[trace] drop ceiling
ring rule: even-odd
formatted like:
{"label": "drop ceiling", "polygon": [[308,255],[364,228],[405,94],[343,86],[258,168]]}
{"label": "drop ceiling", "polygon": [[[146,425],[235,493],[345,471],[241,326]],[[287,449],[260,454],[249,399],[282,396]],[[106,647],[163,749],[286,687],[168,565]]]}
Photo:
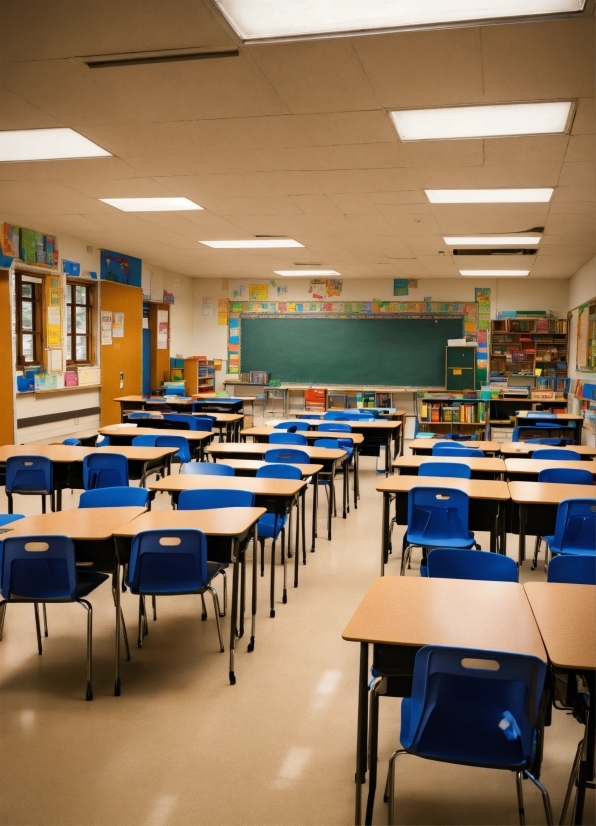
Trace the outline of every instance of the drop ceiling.
{"label": "drop ceiling", "polygon": [[[544,226],[544,237],[531,261],[531,278],[569,278],[596,252],[595,95],[595,17],[243,46],[209,0],[145,0],[141,2],[55,0],[52,4],[24,0],[2,6],[3,31],[8,31],[0,58],[0,130],[69,126],[113,154],[113,158],[0,164],[0,217],[14,223],[136,255],[149,263],[194,277],[273,278],[273,271],[301,264],[339,271],[344,278],[412,277],[425,278],[460,277],[458,262],[443,236],[508,235]],[[570,135],[401,143],[388,114],[394,109],[573,99],[577,108]],[[423,189],[555,187],[552,201],[544,204],[429,204]],[[122,213],[99,198],[186,197],[205,208],[201,212]],[[234,51],[237,56],[97,68],[86,65],[95,56]],[[304,249],[215,250],[197,242],[256,235],[290,236],[304,245]],[[466,256],[466,268],[486,268],[486,258]]]}

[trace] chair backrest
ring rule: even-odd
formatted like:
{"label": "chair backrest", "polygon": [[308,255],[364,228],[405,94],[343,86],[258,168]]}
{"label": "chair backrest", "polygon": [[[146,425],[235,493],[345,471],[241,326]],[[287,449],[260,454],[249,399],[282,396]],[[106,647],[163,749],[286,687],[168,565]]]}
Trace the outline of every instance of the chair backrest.
{"label": "chair backrest", "polygon": [[[507,652],[428,645],[418,650],[415,658],[411,700],[411,750],[423,755],[436,753],[437,748],[452,761],[506,767],[530,762],[533,751],[539,705],[546,673],[546,665],[538,657]],[[495,738],[486,743],[475,734],[475,721],[487,722],[494,717]],[[502,731],[502,748],[499,747],[499,727]],[[511,717],[517,726],[517,732],[512,724]]]}
{"label": "chair backrest", "polygon": [[74,543],[69,537],[60,535],[35,535],[31,536],[7,536],[0,545],[0,589],[4,598],[12,596],[41,601],[60,600],[73,600],[76,596],[76,572]]}
{"label": "chair backrest", "polygon": [[110,440],[108,436],[103,436],[103,438],[98,439],[96,443],[95,447],[105,447],[110,445]]}
{"label": "chair backrest", "polygon": [[184,474],[221,476],[235,476],[234,468],[228,465],[220,463],[192,462],[181,465],[181,472]]}
{"label": "chair backrest", "polygon": [[158,447],[176,447],[177,451],[173,456],[182,463],[186,463],[191,461],[191,454],[188,439],[182,436],[172,435],[165,435],[156,437],[155,446]]}
{"label": "chair backrest", "polygon": [[546,438],[533,438],[525,440],[525,444],[537,444],[555,446],[563,446],[571,441],[563,438],[553,437],[548,437]]}
{"label": "chair backrest", "polygon": [[137,446],[154,447],[156,443],[157,435],[141,435],[137,436],[134,436],[132,440],[132,446]]}
{"label": "chair backrest", "polygon": [[457,489],[438,487],[425,486],[412,488],[408,494],[408,511],[407,534],[411,532],[424,538],[424,546],[429,547],[435,544],[440,547],[444,541],[460,539],[468,539],[468,528],[469,498],[466,493]]}
{"label": "chair backrest", "polygon": [[274,429],[284,430],[287,432],[306,431],[310,429],[310,424],[306,421],[293,420],[291,421],[281,422],[274,425]]}
{"label": "chair backrest", "polygon": [[83,461],[83,484],[85,491],[97,488],[128,486],[129,482],[128,461],[126,456],[122,454],[99,451],[86,455]]}
{"label": "chair backrest", "polygon": [[151,413],[147,411],[139,411],[137,412],[131,412],[127,413],[127,419],[144,419],[151,418]]}
{"label": "chair backrest", "polygon": [[435,462],[434,461],[421,463],[418,475],[423,476],[453,477],[471,479],[471,469],[468,464],[461,463]]}
{"label": "chair backrest", "polygon": [[438,443],[432,446],[432,456],[454,456],[474,458],[483,458],[485,454],[483,451],[477,448],[471,448],[467,446],[463,446],[454,442],[452,443]]}
{"label": "chair backrest", "polygon": [[513,559],[504,555],[476,550],[463,549],[439,548],[431,551],[427,558],[428,577],[451,578],[456,579],[518,582],[518,570],[517,565]]}
{"label": "chair backrest", "polygon": [[315,440],[315,441],[313,446],[318,448],[335,449],[339,449],[339,442],[337,439],[329,438],[323,438]]}
{"label": "chair backrest", "polygon": [[234,507],[250,507],[254,506],[255,496],[252,492],[243,490],[223,489],[212,488],[214,489],[202,489],[186,490],[180,493],[178,501],[178,510],[192,510],[215,509]]}
{"label": "chair backrest", "polygon": [[571,450],[567,448],[541,448],[533,451],[532,458],[542,460],[571,461],[581,461],[581,454],[576,451]]}
{"label": "chair backrest", "polygon": [[329,420],[336,421],[344,418],[345,413],[334,411],[327,411],[322,418],[325,420]]}
{"label": "chair backrest", "polygon": [[592,498],[571,498],[560,502],[557,511],[554,539],[552,546],[562,552],[569,553],[596,555],[595,539],[596,535],[596,497]]}
{"label": "chair backrest", "polygon": [[0,528],[10,523],[18,520],[24,518],[24,514],[2,514],[0,517]]}
{"label": "chair backrest", "polygon": [[208,586],[207,565],[207,543],[205,535],[200,530],[190,529],[143,530],[133,538],[129,564],[129,582],[132,593],[163,594],[176,594],[196,592]]}
{"label": "chair backrest", "polygon": [[536,411],[532,412],[528,412],[524,418],[533,422],[542,421],[547,421],[549,422],[557,420],[557,414],[541,411]]}
{"label": "chair backrest", "polygon": [[196,424],[196,418],[190,414],[166,413],[163,416],[163,421],[173,423],[180,425],[185,425],[187,429],[195,431],[199,429]]}
{"label": "chair backrest", "polygon": [[211,432],[213,429],[213,423],[218,420],[214,417],[204,415],[206,416],[193,416],[193,417],[195,424],[194,430],[200,431]]}
{"label": "chair backrest", "polygon": [[51,461],[48,457],[35,455],[8,456],[6,463],[6,492],[41,492],[46,491],[50,493],[53,489],[53,466]]}
{"label": "chair backrest", "polygon": [[297,433],[283,432],[270,434],[269,439],[269,443],[274,444],[286,444],[307,445],[307,438],[301,434]]}
{"label": "chair backrest", "polygon": [[275,463],[264,465],[257,469],[256,477],[261,478],[281,478],[298,480],[302,478],[302,474],[299,468],[294,465]]}
{"label": "chair backrest", "polygon": [[548,563],[547,578],[548,582],[558,583],[577,584],[596,585],[596,556],[584,555],[557,555]]}
{"label": "chair backrest", "polygon": [[112,508],[133,506],[146,507],[149,500],[149,491],[144,488],[127,486],[129,487],[111,487],[99,488],[82,492],[79,501],[79,508],[102,508],[100,507]]}
{"label": "chair backrest", "polygon": [[318,427],[318,431],[321,432],[331,431],[332,432],[352,432],[352,426],[348,424],[344,423],[328,423],[322,422]]}
{"label": "chair backrest", "polygon": [[62,445],[81,446],[81,442],[78,438],[72,437],[63,440]]}
{"label": "chair backrest", "polygon": [[561,467],[554,467],[541,470],[538,475],[538,482],[545,482],[567,484],[571,484],[592,485],[594,481],[592,471],[585,469],[572,469]]}
{"label": "chair backrest", "polygon": [[310,458],[309,454],[303,451],[286,447],[274,448],[267,450],[263,457],[266,462],[292,464],[310,464]]}

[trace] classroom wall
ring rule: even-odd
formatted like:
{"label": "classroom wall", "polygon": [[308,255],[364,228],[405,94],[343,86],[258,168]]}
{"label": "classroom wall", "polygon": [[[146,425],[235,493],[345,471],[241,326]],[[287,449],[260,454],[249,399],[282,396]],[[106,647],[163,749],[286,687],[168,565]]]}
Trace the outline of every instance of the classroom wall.
{"label": "classroom wall", "polygon": [[578,372],[576,368],[577,342],[577,320],[578,316],[577,309],[581,304],[585,303],[596,296],[596,255],[582,267],[569,281],[569,310],[571,311],[569,341],[569,377],[574,378],[581,378],[585,380],[592,380],[596,377],[596,373]]}
{"label": "classroom wall", "polygon": [[174,304],[170,306],[170,355],[179,354],[183,356],[192,355],[193,345],[193,336],[192,332],[193,324],[193,279],[149,264],[144,270],[150,272],[150,298],[154,301],[163,301],[163,294],[164,290],[174,295]]}

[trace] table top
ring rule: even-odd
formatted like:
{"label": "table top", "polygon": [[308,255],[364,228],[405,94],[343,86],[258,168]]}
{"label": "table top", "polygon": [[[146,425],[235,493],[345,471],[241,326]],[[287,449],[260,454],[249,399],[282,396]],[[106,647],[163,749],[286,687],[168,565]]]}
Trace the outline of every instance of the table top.
{"label": "table top", "polygon": [[202,530],[206,535],[235,537],[245,535],[266,511],[263,507],[240,507],[203,510],[150,511],[142,514],[124,524],[120,525],[114,534],[120,537],[132,537],[141,531],[188,528]]}
{"label": "table top", "polygon": [[[514,442],[509,441],[501,444],[499,449],[502,454],[507,456],[526,455],[532,453],[538,449],[548,449],[549,445],[534,444],[522,441]],[[567,447],[555,448],[562,451],[571,450],[583,456],[596,457],[596,447],[581,445],[572,445]]]}
{"label": "table top", "polygon": [[[99,433],[103,435],[131,438],[144,435],[151,436],[180,436],[190,441],[203,441],[212,438],[215,434],[211,431],[197,431],[181,429],[157,428],[153,428],[142,423],[149,420],[140,420],[138,423],[109,425],[99,429]],[[112,446],[113,451],[120,446]]]}
{"label": "table top", "polygon": [[[298,431],[301,436],[302,435],[311,440],[317,440],[322,438],[349,439],[356,445],[361,444],[364,440],[364,435],[361,433],[334,431],[326,431],[320,432],[316,430]],[[274,434],[284,432],[281,429],[264,425],[266,426],[256,426],[244,429],[240,432],[242,436],[262,437],[267,437]]]}
{"label": "table top", "polygon": [[122,507],[120,508],[86,508],[72,509],[29,516],[10,524],[11,534],[16,535],[51,534],[60,534],[69,536],[74,540],[103,540],[111,538],[118,528],[144,513],[145,509],[141,507]]}
{"label": "table top", "polygon": [[177,449],[170,447],[151,447],[126,445],[124,446],[107,446],[99,448],[91,448],[96,452],[117,453],[125,456],[130,460],[143,461],[143,462],[161,459],[170,454],[174,454]]}
{"label": "table top", "polygon": [[461,490],[473,499],[486,499],[504,501],[511,499],[507,483],[503,481],[476,479],[465,479],[453,477],[421,477],[414,475],[393,475],[381,480],[376,487],[377,491],[387,493],[408,493],[412,488],[426,486],[452,488]]}
{"label": "table top", "polygon": [[394,645],[419,646],[433,644],[513,652],[534,655],[546,662],[547,658],[537,624],[522,586],[517,583],[461,580],[452,579],[392,576],[376,578],[342,634],[344,640]]}
{"label": "table top", "polygon": [[6,445],[0,446],[0,462],[4,463],[9,457],[26,455],[47,456],[52,462],[61,463],[67,463],[82,462],[85,456],[96,451],[96,448],[79,446],[63,445]]}
{"label": "table top", "polygon": [[506,471],[510,473],[538,474],[541,470],[549,468],[558,467],[569,469],[588,470],[596,476],[596,462],[582,461],[571,461],[553,460],[510,458],[505,458]]}
{"label": "table top", "polygon": [[566,499],[575,498],[596,498],[596,486],[537,482],[527,481],[510,481],[508,483],[511,499],[518,504],[536,504],[555,505]]}
{"label": "table top", "polygon": [[[390,430],[396,430],[402,426],[401,420],[372,419],[372,420],[361,421],[351,420],[344,422],[351,426],[354,432],[365,431],[373,429]],[[316,419],[309,419],[301,418],[300,421],[304,422],[308,422],[311,427],[317,427],[323,422],[327,424],[334,420]],[[265,426],[272,427],[284,420],[277,419],[270,419],[265,422]],[[285,420],[291,423],[294,423],[290,420]]]}
{"label": "table top", "polygon": [[[223,460],[219,460],[218,464],[227,465],[238,471],[245,471],[250,473],[256,475],[258,469],[265,466],[269,467],[272,464],[261,460],[241,459],[227,459]],[[299,469],[304,479],[320,472],[324,467],[320,464],[304,464],[290,463]]]}
{"label": "table top", "polygon": [[496,453],[500,451],[501,447],[498,442],[492,441],[471,440],[465,442],[441,439],[431,439],[419,438],[410,442],[409,446],[412,450],[421,449],[430,449],[437,444],[452,444],[465,445],[466,447],[475,448],[488,452]]}
{"label": "table top", "polygon": [[392,467],[397,468],[419,468],[421,465],[430,463],[445,462],[449,464],[463,464],[468,466],[472,471],[481,472],[504,473],[506,468],[504,460],[499,458],[487,457],[478,457],[430,456],[416,456],[404,456],[396,458],[392,463]]}
{"label": "table top", "polygon": [[294,445],[272,445],[268,443],[254,443],[224,443],[212,444],[206,449],[209,454],[219,457],[225,457],[229,455],[235,456],[239,454],[245,454],[248,456],[263,455],[269,450],[279,448],[294,448],[308,454],[311,460],[335,461],[343,459],[347,456],[345,451],[341,449],[320,448],[312,446]]}
{"label": "table top", "polygon": [[[159,397],[149,397],[142,395],[133,395],[135,394],[115,398],[114,401],[121,403],[138,403],[151,402],[167,404],[168,399],[174,403],[180,405],[190,405],[194,401],[212,401],[218,403],[235,403],[239,400],[245,400],[244,397],[221,397],[210,394],[195,394],[190,397],[167,396]],[[246,398],[252,400],[251,396]]]}
{"label": "table top", "polygon": [[531,582],[524,585],[524,589],[534,615],[550,660],[553,665],[563,668],[573,668],[591,670],[596,669],[596,586],[541,582]]}
{"label": "table top", "polygon": [[275,497],[291,497],[299,493],[308,484],[303,480],[297,480],[270,478],[242,477],[224,477],[205,475],[183,474],[173,474],[148,484],[149,490],[180,492],[185,490],[204,489],[220,489],[249,491],[259,495]]}
{"label": "table top", "polygon": [[[557,420],[561,422],[568,421],[572,422],[575,421],[583,421],[583,417],[578,415],[565,413],[566,414],[556,414]],[[528,413],[540,413],[540,411],[519,411],[516,415],[517,419],[522,419],[527,417]]]}

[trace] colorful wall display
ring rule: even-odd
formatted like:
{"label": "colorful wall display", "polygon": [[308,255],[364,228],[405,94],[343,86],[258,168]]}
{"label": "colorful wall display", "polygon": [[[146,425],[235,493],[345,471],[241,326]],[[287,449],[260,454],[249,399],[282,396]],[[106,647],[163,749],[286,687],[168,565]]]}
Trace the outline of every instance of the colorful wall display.
{"label": "colorful wall display", "polygon": [[101,279],[136,287],[142,288],[142,263],[141,259],[121,253],[105,250],[101,250],[100,267],[100,275]]}
{"label": "colorful wall display", "polygon": [[490,303],[491,297],[491,292],[490,288],[475,288],[475,297],[478,307],[478,325],[477,340],[478,344],[476,352],[476,363],[477,383],[486,382],[489,372],[489,363],[490,327],[491,307]]}
{"label": "colorful wall display", "polygon": [[4,222],[1,226],[0,241],[0,265],[5,266],[10,266],[14,258],[20,259],[26,263],[55,268],[58,264],[58,247],[56,237],[32,230],[15,226]]}
{"label": "colorful wall display", "polygon": [[341,294],[343,284],[343,280],[339,279],[311,279],[309,286],[308,291],[312,295],[313,299],[320,299],[334,297],[339,297]]}

